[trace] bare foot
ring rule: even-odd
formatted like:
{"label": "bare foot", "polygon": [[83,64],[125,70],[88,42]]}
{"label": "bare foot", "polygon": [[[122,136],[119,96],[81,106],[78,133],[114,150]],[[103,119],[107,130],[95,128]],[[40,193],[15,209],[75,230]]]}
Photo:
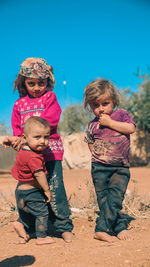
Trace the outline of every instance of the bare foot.
{"label": "bare foot", "polygon": [[25,239],[19,236],[13,241],[13,244],[25,244],[28,243],[24,240]]}
{"label": "bare foot", "polygon": [[117,240],[118,239],[114,236],[112,236],[108,234],[105,232],[95,232],[94,238],[102,241],[108,242],[112,243],[110,242],[116,242]]}
{"label": "bare foot", "polygon": [[62,237],[66,243],[68,243],[73,242],[71,241],[75,238],[72,232],[63,232],[62,235]]}
{"label": "bare foot", "polygon": [[42,245],[55,243],[55,240],[52,238],[48,236],[47,236],[43,238],[39,238],[39,236],[36,241],[36,245]]}
{"label": "bare foot", "polygon": [[128,230],[124,230],[120,232],[117,236],[118,239],[123,240],[129,240],[133,239],[129,233]]}
{"label": "bare foot", "polygon": [[[18,237],[22,238],[19,240],[21,241],[21,239],[25,239],[24,240],[26,243],[29,239],[29,236],[25,231],[23,224],[17,221],[15,221],[13,225],[14,227],[14,229],[18,235]],[[22,243],[23,243],[23,241],[21,242]]]}

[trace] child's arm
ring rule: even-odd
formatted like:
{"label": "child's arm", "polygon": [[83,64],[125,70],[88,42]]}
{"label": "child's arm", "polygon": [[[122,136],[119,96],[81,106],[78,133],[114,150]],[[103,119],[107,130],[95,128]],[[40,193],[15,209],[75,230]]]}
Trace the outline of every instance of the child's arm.
{"label": "child's arm", "polygon": [[47,181],[46,176],[44,172],[45,171],[38,171],[40,172],[35,172],[34,175],[37,181],[43,190],[45,195],[46,195],[47,199],[47,202],[50,202],[51,200],[51,194],[49,188],[48,182]]}
{"label": "child's arm", "polygon": [[133,123],[124,122],[116,121],[112,119],[111,118],[109,115],[105,114],[101,114],[100,119],[99,117],[99,121],[100,125],[109,127],[110,128],[121,133],[126,134],[131,134],[135,132],[135,127]]}
{"label": "child's arm", "polygon": [[51,127],[51,131],[52,133],[53,127],[56,127],[60,119],[61,112],[61,108],[57,100],[55,93],[52,91],[50,92],[48,92],[46,100],[46,107],[44,111],[44,112],[41,117],[45,119],[50,123]]}

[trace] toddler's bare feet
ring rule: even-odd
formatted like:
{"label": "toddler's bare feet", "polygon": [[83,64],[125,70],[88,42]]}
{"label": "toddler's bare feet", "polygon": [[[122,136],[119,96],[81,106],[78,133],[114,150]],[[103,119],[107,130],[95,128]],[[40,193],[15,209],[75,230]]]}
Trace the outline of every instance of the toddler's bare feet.
{"label": "toddler's bare feet", "polygon": [[18,235],[17,242],[16,240],[17,244],[22,244],[26,243],[29,239],[29,236],[25,231],[23,224],[17,221],[15,221],[13,225],[14,227],[14,229]]}
{"label": "toddler's bare feet", "polygon": [[110,243],[118,241],[116,240],[118,239],[114,236],[112,236],[108,234],[105,232],[95,232],[94,238],[102,241],[110,242]]}
{"label": "toddler's bare feet", "polygon": [[36,241],[36,245],[42,245],[55,243],[55,240],[52,238],[48,236],[47,236],[43,238],[39,238],[39,236]]}
{"label": "toddler's bare feet", "polygon": [[120,232],[117,236],[118,239],[123,240],[129,240],[133,239],[129,233],[128,230],[124,230]]}
{"label": "toddler's bare feet", "polygon": [[72,232],[63,232],[62,235],[62,237],[66,243],[68,243],[73,242],[71,241],[75,238]]}

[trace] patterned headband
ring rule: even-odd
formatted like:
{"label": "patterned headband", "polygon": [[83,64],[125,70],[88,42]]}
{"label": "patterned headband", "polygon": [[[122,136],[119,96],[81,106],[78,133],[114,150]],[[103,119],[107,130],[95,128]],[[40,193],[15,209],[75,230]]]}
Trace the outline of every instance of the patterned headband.
{"label": "patterned headband", "polygon": [[52,66],[49,66],[45,60],[41,58],[27,58],[22,62],[20,71],[19,72],[20,75],[30,78],[45,79],[50,78],[50,79],[54,85],[55,83],[55,79],[52,72]]}

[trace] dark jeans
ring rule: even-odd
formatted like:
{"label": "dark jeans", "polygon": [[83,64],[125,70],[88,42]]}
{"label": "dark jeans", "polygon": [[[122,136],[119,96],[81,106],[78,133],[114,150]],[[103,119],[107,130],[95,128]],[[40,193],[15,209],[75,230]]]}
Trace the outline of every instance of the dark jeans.
{"label": "dark jeans", "polygon": [[127,187],[130,177],[130,172],[128,167],[115,167],[102,164],[97,162],[98,163],[92,163],[92,170],[91,170],[93,182],[94,184],[98,203],[100,211],[100,216],[97,218],[95,232],[108,232],[112,231],[116,233],[116,234],[127,228],[127,220],[121,216],[120,210],[122,209],[122,204]]}
{"label": "dark jeans", "polygon": [[43,237],[47,236],[48,222],[48,215],[49,213],[47,204],[44,197],[44,192],[41,190],[36,188],[34,189],[24,190],[20,190],[16,189],[15,192],[16,199],[18,212],[19,213],[19,217],[18,221],[20,222],[24,225],[26,232],[30,234],[31,233],[35,232],[37,238],[38,237]]}
{"label": "dark jeans", "polygon": [[48,182],[50,187],[50,190],[52,195],[52,199],[49,205],[49,218],[56,230],[56,231],[61,233],[64,232],[71,232],[73,228],[72,220],[68,217],[70,217],[70,211],[67,199],[66,192],[64,187],[63,178],[62,165],[62,161],[55,160],[57,161],[54,161],[46,162],[46,167],[48,172],[47,177]]}

